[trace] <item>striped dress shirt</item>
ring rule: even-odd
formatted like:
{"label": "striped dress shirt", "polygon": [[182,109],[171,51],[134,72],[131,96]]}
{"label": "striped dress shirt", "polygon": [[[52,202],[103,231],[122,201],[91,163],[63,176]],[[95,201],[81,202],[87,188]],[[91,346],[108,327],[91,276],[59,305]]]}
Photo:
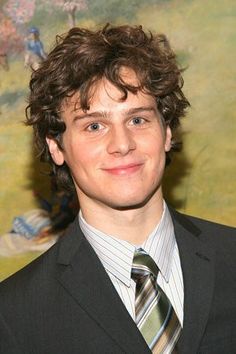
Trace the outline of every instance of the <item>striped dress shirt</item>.
{"label": "striped dress shirt", "polygon": [[136,285],[133,279],[131,279],[131,272],[134,253],[137,248],[143,248],[155,261],[159,269],[157,280],[158,285],[162,288],[171,302],[173,307],[182,327],[183,325],[183,303],[184,299],[183,278],[178,249],[174,233],[174,228],[170,214],[165,202],[164,203],[163,213],[160,221],[153,231],[142,245],[138,246],[133,245],[112,235],[108,235],[94,228],[85,221],[80,210],[79,217],[80,226],[86,238],[91,245],[98,256],[129,313],[131,317],[135,320],[135,289]]}

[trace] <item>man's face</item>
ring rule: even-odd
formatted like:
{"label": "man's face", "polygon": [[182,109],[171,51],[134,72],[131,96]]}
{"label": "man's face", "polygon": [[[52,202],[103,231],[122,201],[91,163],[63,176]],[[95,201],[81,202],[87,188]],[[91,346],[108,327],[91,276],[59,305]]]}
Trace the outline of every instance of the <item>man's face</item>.
{"label": "man's face", "polygon": [[[96,84],[90,105],[90,109],[85,113],[80,109],[75,109],[75,104],[80,95],[76,94],[64,104],[62,117],[66,125],[66,130],[63,135],[63,152],[59,149],[55,141],[51,139],[47,139],[52,158],[56,164],[61,165],[65,161],[70,169],[75,185],[81,207],[86,206],[94,207],[98,205],[106,208],[121,209],[134,208],[145,204],[151,198],[161,198],[161,189],[160,185],[165,165],[165,152],[170,150],[171,142],[171,130],[162,126],[160,115],[157,109],[155,99],[151,96],[139,91],[136,95],[129,92],[126,101],[121,101],[122,93],[105,78]],[[137,76],[130,70],[125,70],[125,81],[137,85]]]}

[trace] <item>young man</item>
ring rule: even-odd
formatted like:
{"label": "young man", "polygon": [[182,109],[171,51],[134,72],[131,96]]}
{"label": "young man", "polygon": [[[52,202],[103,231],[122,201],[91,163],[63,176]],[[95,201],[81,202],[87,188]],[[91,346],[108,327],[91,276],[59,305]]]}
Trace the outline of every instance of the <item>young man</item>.
{"label": "young man", "polygon": [[74,186],[80,203],[80,213],[60,241],[47,252],[25,268],[2,283],[0,287],[0,353],[14,354],[21,353],[33,354],[122,353],[134,354],[155,353],[181,353],[228,354],[236,352],[236,307],[235,258],[236,246],[235,229],[179,214],[168,206],[163,199],[161,184],[164,168],[169,159],[167,154],[175,145],[172,135],[189,104],[181,90],[183,82],[174,54],[164,36],[147,34],[139,27],[124,26],[116,27],[107,26],[98,31],[75,28],[59,41],[42,65],[32,76],[28,115],[28,124],[33,126],[37,144],[42,158],[51,163],[59,184],[67,188]]}

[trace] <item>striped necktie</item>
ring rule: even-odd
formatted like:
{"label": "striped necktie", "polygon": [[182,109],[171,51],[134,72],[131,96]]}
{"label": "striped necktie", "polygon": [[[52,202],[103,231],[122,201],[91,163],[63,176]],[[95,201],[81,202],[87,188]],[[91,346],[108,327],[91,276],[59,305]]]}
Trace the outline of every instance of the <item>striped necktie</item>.
{"label": "striped necktie", "polygon": [[156,282],[158,271],[158,267],[151,257],[143,250],[140,249],[135,252],[132,269],[132,278],[136,283],[135,307],[136,321],[137,326],[142,334],[152,352],[158,354],[164,354],[177,353],[175,347],[180,335],[181,327],[174,310],[170,302],[165,294]]}

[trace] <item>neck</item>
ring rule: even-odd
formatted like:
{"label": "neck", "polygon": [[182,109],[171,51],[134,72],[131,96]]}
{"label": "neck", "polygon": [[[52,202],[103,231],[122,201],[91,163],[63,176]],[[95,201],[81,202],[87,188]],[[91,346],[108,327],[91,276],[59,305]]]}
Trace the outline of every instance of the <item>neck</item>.
{"label": "neck", "polygon": [[140,208],[124,210],[118,210],[111,208],[104,207],[103,205],[94,203],[81,203],[81,209],[83,216],[87,223],[99,230],[107,234],[109,234],[135,245],[140,245],[145,241],[156,226],[160,220],[163,212],[163,201],[162,194],[161,194],[150,199],[149,202]]}

